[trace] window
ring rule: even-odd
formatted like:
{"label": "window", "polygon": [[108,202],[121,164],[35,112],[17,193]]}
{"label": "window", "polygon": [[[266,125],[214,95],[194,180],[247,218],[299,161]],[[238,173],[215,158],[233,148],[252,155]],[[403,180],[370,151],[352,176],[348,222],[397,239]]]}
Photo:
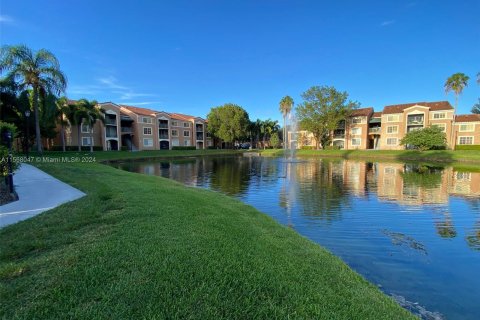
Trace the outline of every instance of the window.
{"label": "window", "polygon": [[471,179],[471,173],[469,172],[456,172],[456,180],[466,180],[470,181]]}
{"label": "window", "polygon": [[354,146],[360,146],[361,142],[361,139],[359,138],[353,138],[351,141],[351,145]]}
{"label": "window", "polygon": [[363,122],[363,117],[353,117],[352,119],[352,123],[354,124],[358,124]]}
{"label": "window", "polygon": [[446,132],[446,124],[444,123],[438,123],[436,124],[432,124],[432,126],[435,126],[441,129],[442,132]]}
{"label": "window", "polygon": [[387,138],[387,145],[393,146],[397,145],[397,140],[398,142],[397,138]]}
{"label": "window", "polygon": [[394,174],[396,173],[396,169],[392,167],[385,167],[384,169],[384,173],[387,174]]}
{"label": "window", "polygon": [[361,133],[361,128],[357,127],[355,127],[351,129],[351,134],[354,135],[360,135]]}
{"label": "window", "polygon": [[190,141],[188,140],[184,140],[184,146],[189,146],[190,145]]}
{"label": "window", "polygon": [[90,146],[91,144],[91,137],[82,137],[82,146]]}
{"label": "window", "polygon": [[183,125],[183,127],[187,127],[186,128],[190,127],[190,123],[186,122],[184,122]]}
{"label": "window", "polygon": [[462,132],[470,132],[474,131],[474,124],[460,124],[460,126],[459,131]]}
{"label": "window", "polygon": [[433,115],[433,119],[445,119],[446,117],[446,113],[434,113]]}
{"label": "window", "polygon": [[152,135],[152,128],[150,127],[144,127],[143,130],[143,134],[146,135]]}
{"label": "window", "polygon": [[399,122],[399,115],[397,114],[393,114],[395,115],[388,115],[387,118],[387,122]]}
{"label": "window", "polygon": [[143,145],[146,147],[153,147],[153,139],[149,138],[144,138],[143,141]]}
{"label": "window", "polygon": [[89,124],[83,123],[82,122],[81,128],[81,132],[84,133],[90,133],[90,128]]}
{"label": "window", "polygon": [[178,126],[178,121],[172,121],[171,124],[173,126]]}
{"label": "window", "polygon": [[152,122],[152,118],[146,117],[142,117],[142,122],[145,123],[151,124]]}
{"label": "window", "polygon": [[184,132],[183,130],[183,136],[185,137],[189,137],[190,135],[190,131],[185,130]]}
{"label": "window", "polygon": [[394,134],[398,133],[398,126],[387,126],[387,133],[390,134]]}
{"label": "window", "polygon": [[171,135],[176,137],[177,135],[178,137],[178,130],[171,130]]}
{"label": "window", "polygon": [[459,145],[472,145],[473,143],[473,137],[471,136],[467,136],[469,137],[459,137]]}

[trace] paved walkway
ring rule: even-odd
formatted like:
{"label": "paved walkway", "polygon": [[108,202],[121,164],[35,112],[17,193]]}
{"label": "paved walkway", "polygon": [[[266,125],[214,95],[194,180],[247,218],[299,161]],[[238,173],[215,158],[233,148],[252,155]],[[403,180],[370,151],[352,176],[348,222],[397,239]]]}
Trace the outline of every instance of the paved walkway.
{"label": "paved walkway", "polygon": [[23,164],[16,172],[14,176],[14,181],[15,189],[19,197],[18,201],[9,203],[0,207],[0,228],[29,218],[47,210],[54,208],[62,204],[86,196],[84,193],[32,166],[27,164]]}

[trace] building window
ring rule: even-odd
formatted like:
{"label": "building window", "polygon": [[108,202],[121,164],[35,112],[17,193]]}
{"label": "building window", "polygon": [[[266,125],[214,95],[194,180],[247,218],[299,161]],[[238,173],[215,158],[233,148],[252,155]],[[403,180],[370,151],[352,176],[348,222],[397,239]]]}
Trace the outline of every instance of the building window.
{"label": "building window", "polygon": [[190,127],[190,123],[186,122],[184,122],[183,125],[183,127],[189,128]]}
{"label": "building window", "polygon": [[90,125],[86,123],[82,123],[81,128],[81,132],[84,133],[90,133]]}
{"label": "building window", "polygon": [[360,146],[361,142],[361,139],[359,138],[353,138],[351,141],[351,145],[354,146]]}
{"label": "building window", "polygon": [[174,137],[178,136],[178,130],[171,130],[171,135]]}
{"label": "building window", "polygon": [[399,122],[399,115],[397,114],[393,115],[388,115],[387,118],[387,122]]}
{"label": "building window", "polygon": [[471,179],[471,173],[469,172],[456,172],[456,180],[466,180],[470,181]]}
{"label": "building window", "polygon": [[394,134],[398,133],[398,126],[387,126],[387,133],[390,134]]}
{"label": "building window", "polygon": [[396,169],[392,167],[385,167],[384,169],[384,173],[387,174],[394,174],[396,173]]}
{"label": "building window", "polygon": [[150,127],[144,127],[143,130],[143,134],[146,135],[152,135],[152,128]]}
{"label": "building window", "polygon": [[357,127],[355,127],[351,129],[351,134],[354,135],[360,135],[361,133],[361,128]]}
{"label": "building window", "polygon": [[91,144],[91,137],[82,137],[82,146],[90,146]]}
{"label": "building window", "polygon": [[184,132],[183,130],[183,136],[185,137],[189,137],[190,135],[190,131],[185,130]]}
{"label": "building window", "polygon": [[188,140],[184,140],[184,146],[189,146],[190,145],[190,141]]}
{"label": "building window", "polygon": [[432,126],[435,126],[441,129],[442,132],[446,132],[446,124],[444,123],[438,123],[436,124],[432,124]]}
{"label": "building window", "polygon": [[171,124],[173,126],[178,126],[178,121],[172,121]]}
{"label": "building window", "polygon": [[460,126],[459,131],[462,132],[473,132],[474,130],[474,124],[460,124]]}
{"label": "building window", "polygon": [[153,139],[149,138],[144,138],[143,141],[143,145],[146,147],[152,147],[153,145]]}
{"label": "building window", "polygon": [[151,124],[152,122],[152,118],[146,117],[142,117],[142,122],[145,123]]}
{"label": "building window", "polygon": [[445,119],[446,117],[446,113],[434,113],[433,115],[433,119]]}
{"label": "building window", "polygon": [[387,145],[392,146],[396,146],[397,144],[398,139],[396,138],[387,138]]}
{"label": "building window", "polygon": [[467,136],[469,137],[459,137],[459,141],[458,144],[461,145],[472,145],[473,143],[473,137],[471,136]]}
{"label": "building window", "polygon": [[352,123],[355,124],[359,124],[363,122],[363,117],[353,117],[352,119]]}

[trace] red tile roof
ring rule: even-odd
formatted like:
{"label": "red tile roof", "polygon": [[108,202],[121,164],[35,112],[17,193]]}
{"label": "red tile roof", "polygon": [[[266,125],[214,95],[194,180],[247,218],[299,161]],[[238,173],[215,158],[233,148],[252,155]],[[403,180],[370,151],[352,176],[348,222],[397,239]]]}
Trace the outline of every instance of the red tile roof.
{"label": "red tile roof", "polygon": [[353,110],[352,115],[353,116],[370,116],[373,112],[374,111],[372,107],[368,107],[366,108],[362,108]]}
{"label": "red tile roof", "polygon": [[372,116],[373,117],[378,117],[376,118],[381,117],[382,113],[383,112],[374,112]]}
{"label": "red tile roof", "polygon": [[134,106],[121,105],[121,107],[125,108],[130,111],[134,113],[139,115],[150,116],[155,116],[156,111],[144,108],[132,107]]}
{"label": "red tile roof", "polygon": [[423,106],[430,108],[430,111],[449,110],[453,109],[453,108],[448,101],[439,101],[437,102],[419,102],[402,104],[385,106],[383,112],[383,114],[385,114],[402,113],[405,109],[416,105]]}
{"label": "red tile roof", "polygon": [[458,122],[480,122],[480,114],[469,114],[467,115],[458,115],[455,117],[455,121]]}

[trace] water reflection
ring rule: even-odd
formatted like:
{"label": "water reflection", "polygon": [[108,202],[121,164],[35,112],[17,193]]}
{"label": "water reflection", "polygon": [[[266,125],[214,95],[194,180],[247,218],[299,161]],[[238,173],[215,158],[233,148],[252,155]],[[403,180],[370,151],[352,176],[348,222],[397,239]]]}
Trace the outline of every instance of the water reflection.
{"label": "water reflection", "polygon": [[449,319],[475,319],[480,312],[480,279],[477,275],[480,262],[480,173],[456,170],[451,167],[415,163],[371,162],[331,159],[311,159],[299,161],[277,158],[239,157],[206,157],[154,162],[127,162],[114,165],[125,170],[171,178],[189,185],[209,188],[234,196],[268,214],[280,222],[293,228],[301,234],[326,247],[371,281],[382,286],[387,293],[407,299],[404,305],[421,315],[442,313]]}

